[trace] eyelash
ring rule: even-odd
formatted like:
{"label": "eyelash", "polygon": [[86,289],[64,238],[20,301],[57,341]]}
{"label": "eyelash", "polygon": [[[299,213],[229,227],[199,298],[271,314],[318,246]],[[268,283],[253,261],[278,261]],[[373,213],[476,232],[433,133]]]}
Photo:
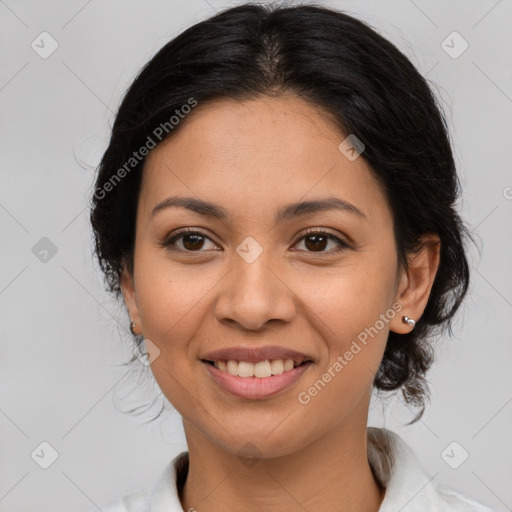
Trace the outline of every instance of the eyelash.
{"label": "eyelash", "polygon": [[[326,251],[304,251],[313,254],[329,254],[341,252],[351,247],[348,243],[326,230],[319,228],[313,228],[302,234],[300,238],[295,241],[294,245],[301,241],[309,235],[314,234],[320,234],[325,236],[330,240],[337,242],[341,246],[334,250]],[[207,252],[203,250],[192,251],[184,249],[179,249],[174,246],[176,240],[183,236],[188,234],[199,235],[215,243],[210,237],[201,231],[188,228],[174,233],[172,237],[165,240],[159,244],[161,246],[171,251],[190,253],[194,253]]]}

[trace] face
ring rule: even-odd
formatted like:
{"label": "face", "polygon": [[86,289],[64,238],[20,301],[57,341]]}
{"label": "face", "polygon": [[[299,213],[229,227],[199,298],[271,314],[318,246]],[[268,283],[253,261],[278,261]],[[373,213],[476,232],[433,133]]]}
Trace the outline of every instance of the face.
{"label": "face", "polygon": [[[184,418],[184,427],[198,430],[217,447],[238,454],[248,442],[256,444],[261,453],[276,456],[292,453],[336,427],[365,426],[373,379],[381,361],[389,331],[406,332],[412,329],[399,320],[403,314],[415,317],[414,311],[397,309],[422,305],[407,303],[408,277],[398,268],[391,212],[385,196],[362,157],[350,160],[338,147],[345,138],[326,114],[294,96],[237,102],[224,100],[196,107],[176,134],[152,150],[146,160],[137,216],[133,274],[123,273],[122,284],[125,301],[139,332],[160,351],[150,367],[163,393]],[[278,393],[264,399],[236,396],[216,383],[202,358],[209,351],[234,347],[258,347],[274,345],[304,353],[312,360],[300,377]],[[194,211],[183,206],[161,205],[168,197],[189,198],[213,203],[225,216],[212,215],[210,210]],[[330,207],[289,209],[277,219],[277,214],[294,203],[331,200]]]}

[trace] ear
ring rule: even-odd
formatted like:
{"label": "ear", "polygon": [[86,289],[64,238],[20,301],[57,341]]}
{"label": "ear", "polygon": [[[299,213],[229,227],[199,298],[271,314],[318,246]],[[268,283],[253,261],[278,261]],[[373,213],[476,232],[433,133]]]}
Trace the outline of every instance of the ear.
{"label": "ear", "polygon": [[126,262],[121,273],[120,283],[125,303],[131,320],[135,321],[135,326],[134,330],[135,334],[139,335],[142,333],[142,329],[140,317],[137,306],[136,299],[136,293],[134,281],[132,273],[127,268]]}
{"label": "ear", "polygon": [[402,308],[399,313],[390,321],[390,330],[394,332],[402,334],[410,332],[414,327],[407,324],[403,321],[402,317],[407,316],[417,322],[423,313],[428,301],[433,283],[439,266],[440,258],[440,240],[437,234],[425,234],[421,237],[422,243],[420,250],[407,256],[408,268],[402,270],[395,301],[401,304]]}

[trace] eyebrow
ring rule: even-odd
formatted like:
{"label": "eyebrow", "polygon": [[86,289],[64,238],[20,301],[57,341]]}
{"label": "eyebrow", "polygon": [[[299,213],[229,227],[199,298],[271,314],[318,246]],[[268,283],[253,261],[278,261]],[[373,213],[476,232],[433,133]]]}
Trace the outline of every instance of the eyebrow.
{"label": "eyebrow", "polygon": [[[354,214],[363,219],[367,219],[366,215],[354,205],[344,200],[334,197],[330,197],[322,199],[306,201],[288,204],[282,207],[276,212],[275,219],[276,224],[286,221],[299,216],[303,216],[325,211],[334,210],[338,210]],[[225,221],[230,218],[228,212],[220,206],[214,203],[196,198],[190,197],[182,197],[174,196],[167,198],[156,205],[153,209],[150,216],[153,217],[159,212],[167,208],[178,207],[184,208],[206,217],[210,217]]]}

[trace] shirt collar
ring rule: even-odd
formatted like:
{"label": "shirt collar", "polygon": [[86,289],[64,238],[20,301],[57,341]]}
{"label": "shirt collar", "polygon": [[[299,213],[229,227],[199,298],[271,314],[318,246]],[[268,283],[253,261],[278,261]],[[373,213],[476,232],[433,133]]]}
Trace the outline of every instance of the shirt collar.
{"label": "shirt collar", "polygon": [[395,433],[384,428],[367,427],[368,451],[368,460],[376,477],[386,489],[384,498],[378,512],[425,512],[425,510],[435,510],[439,512],[446,510],[446,505],[441,498],[433,481],[435,477],[430,477],[423,469],[419,460],[410,447]]}

